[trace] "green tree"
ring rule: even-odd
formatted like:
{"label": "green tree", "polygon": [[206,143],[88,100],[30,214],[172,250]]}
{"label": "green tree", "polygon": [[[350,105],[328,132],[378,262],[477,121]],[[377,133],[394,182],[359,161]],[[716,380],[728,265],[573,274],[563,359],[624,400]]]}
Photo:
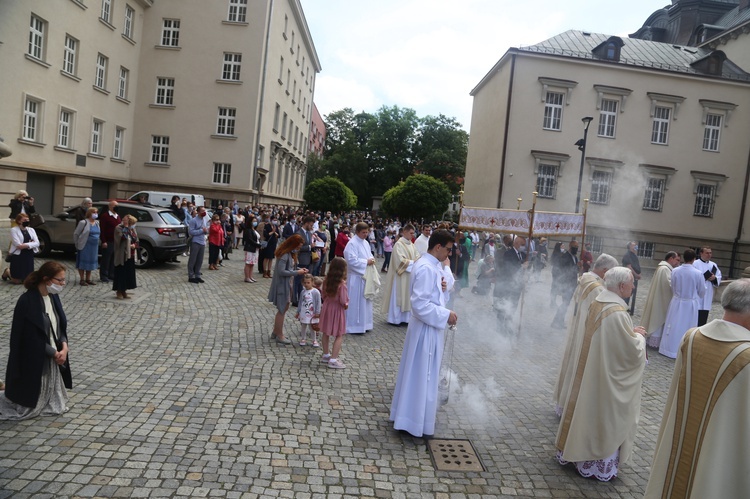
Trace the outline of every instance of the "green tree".
{"label": "green tree", "polygon": [[409,177],[404,181],[386,191],[383,197],[382,206],[387,213],[394,216],[398,216],[403,219],[420,220],[433,220],[441,217],[451,200],[451,195],[445,184],[439,180],[424,174],[416,174]]}
{"label": "green tree", "polygon": [[309,208],[313,210],[330,210],[336,212],[350,210],[356,207],[357,203],[357,198],[353,191],[340,180],[333,177],[323,177],[312,182],[305,188],[305,201]]}
{"label": "green tree", "polygon": [[441,114],[437,117],[429,116],[421,120],[417,141],[414,146],[415,171],[426,174],[441,180],[447,185],[452,194],[457,194],[464,180],[465,170],[468,148],[468,133],[461,129],[461,125],[453,118],[449,118]]}

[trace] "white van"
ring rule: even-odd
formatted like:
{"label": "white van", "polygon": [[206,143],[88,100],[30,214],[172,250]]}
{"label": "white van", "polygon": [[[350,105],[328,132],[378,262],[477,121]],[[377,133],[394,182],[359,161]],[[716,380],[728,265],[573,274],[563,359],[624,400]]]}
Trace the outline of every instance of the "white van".
{"label": "white van", "polygon": [[203,195],[174,192],[144,191],[139,191],[129,198],[130,200],[138,202],[152,204],[150,205],[169,207],[173,196],[179,196],[180,200],[185,199],[193,202],[197,206],[205,206],[205,200]]}

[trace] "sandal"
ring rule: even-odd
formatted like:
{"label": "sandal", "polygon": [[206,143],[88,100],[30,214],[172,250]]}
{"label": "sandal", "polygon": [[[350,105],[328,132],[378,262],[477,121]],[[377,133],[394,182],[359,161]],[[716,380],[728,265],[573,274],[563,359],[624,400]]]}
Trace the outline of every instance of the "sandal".
{"label": "sandal", "polygon": [[287,338],[284,338],[282,339],[278,337],[276,337],[275,340],[277,344],[286,345],[290,345],[292,341]]}
{"label": "sandal", "polygon": [[312,347],[317,348],[321,347],[320,346],[318,342],[319,341],[314,341],[312,345]]}
{"label": "sandal", "polygon": [[82,280],[80,282],[79,280],[79,285],[82,286],[87,286],[89,285],[85,282],[87,281]]}
{"label": "sandal", "polygon": [[7,281],[10,277],[10,272],[9,268],[7,268],[3,271],[2,275],[2,279],[3,281]]}
{"label": "sandal", "polygon": [[307,345],[306,340],[301,340],[298,345],[303,347]]}
{"label": "sandal", "polygon": [[338,359],[334,360],[332,360],[328,362],[328,367],[334,369],[343,369],[346,367],[345,364]]}
{"label": "sandal", "polygon": [[328,364],[330,360],[331,355],[329,354],[325,354],[321,357],[320,361],[321,363]]}
{"label": "sandal", "polygon": [[86,280],[87,285],[91,286],[95,286],[96,284],[96,283],[90,280]]}

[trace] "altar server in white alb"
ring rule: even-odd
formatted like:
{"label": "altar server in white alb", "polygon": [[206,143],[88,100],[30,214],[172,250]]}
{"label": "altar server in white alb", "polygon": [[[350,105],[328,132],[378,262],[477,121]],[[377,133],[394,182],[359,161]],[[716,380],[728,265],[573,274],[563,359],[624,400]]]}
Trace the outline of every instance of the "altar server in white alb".
{"label": "altar server in white alb", "polygon": [[414,234],[414,227],[410,224],[406,224],[402,230],[402,237],[393,245],[392,259],[388,271],[383,289],[381,312],[386,315],[388,323],[398,326],[409,322],[411,307],[409,289],[413,264],[421,256],[412,241]]}
{"label": "altar server in white alb", "polygon": [[431,229],[430,225],[423,225],[420,236],[414,241],[414,245],[420,255],[424,255],[428,250],[429,238],[431,233]]}
{"label": "altar server in white alb", "polygon": [[633,326],[624,298],[631,296],[634,287],[632,271],[624,267],[615,267],[606,272],[604,279],[606,290],[602,291],[590,306],[587,316],[581,352],[565,403],[556,441],[558,462],[564,465],[572,462],[581,475],[607,481],[616,476],[620,465],[628,462],[632,454],[640,412],[642,378],[646,360],[645,329]]}
{"label": "altar server in white alb", "polygon": [[346,312],[346,333],[351,334],[361,334],[373,329],[373,316],[372,301],[365,298],[365,274],[367,266],[376,264],[370,246],[367,239],[369,232],[368,223],[360,222],[355,226],[355,236],[350,239],[344,250],[344,257],[347,263],[347,284],[349,296],[349,307]]}
{"label": "altar server in white alb", "polygon": [[699,308],[705,293],[704,278],[700,271],[693,265],[696,255],[692,249],[687,249],[683,254],[683,264],[673,270],[671,280],[673,296],[670,302],[659,348],[659,353],[672,359],[676,358],[679,346],[686,331],[697,326]]}
{"label": "altar server in white alb", "polygon": [[704,276],[704,281],[705,293],[701,301],[698,316],[698,326],[706,325],[711,308],[714,294],[714,290],[720,286],[722,275],[720,270],[716,264],[711,259],[713,250],[709,247],[701,247],[698,257],[693,264]]}
{"label": "altar server in white alb", "polygon": [[645,495],[645,499],[705,499],[709,498],[734,499],[745,499],[750,496],[750,395],[750,279],[740,279],[729,284],[722,295],[723,319],[718,319],[688,332],[681,343],[657,441],[651,472]]}
{"label": "altar server in white alb", "polygon": [[642,316],[641,324],[649,334],[647,341],[647,345],[654,348],[659,347],[669,305],[672,298],[671,277],[673,268],[679,266],[680,262],[680,257],[675,251],[670,251],[666,255],[664,260],[660,262],[650,284],[649,290]]}
{"label": "altar server in white alb", "polygon": [[405,431],[416,437],[434,434],[436,415],[438,404],[438,383],[443,352],[445,328],[449,325],[455,325],[457,321],[457,314],[446,307],[449,286],[445,279],[441,262],[447,258],[453,244],[453,237],[450,232],[441,229],[434,231],[429,240],[428,252],[415,263],[412,270],[411,291],[412,316],[407,329],[404,346],[398,372],[390,414],[390,419],[394,424],[394,429]]}

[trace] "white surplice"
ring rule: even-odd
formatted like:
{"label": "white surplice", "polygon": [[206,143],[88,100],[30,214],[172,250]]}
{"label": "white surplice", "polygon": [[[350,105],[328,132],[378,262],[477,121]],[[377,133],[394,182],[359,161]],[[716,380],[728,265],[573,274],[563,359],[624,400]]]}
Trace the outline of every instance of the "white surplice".
{"label": "white surplice", "polygon": [[346,332],[350,334],[361,334],[373,329],[373,316],[372,301],[365,298],[365,287],[366,283],[364,277],[368,260],[373,258],[369,243],[366,239],[355,236],[349,240],[344,251],[344,257],[347,263],[347,286],[350,300],[349,307],[346,312]]}
{"label": "white surplice", "polygon": [[420,236],[415,240],[414,244],[416,248],[420,255],[424,255],[428,251],[429,241],[429,236],[425,236],[424,234],[420,234]]}
{"label": "white surplice", "polygon": [[685,332],[689,329],[698,326],[698,311],[700,307],[700,301],[705,294],[704,278],[701,272],[691,264],[683,264],[672,271],[671,280],[673,295],[667,314],[658,353],[671,358],[676,358],[678,349]]}
{"label": "white surplice", "polygon": [[412,272],[411,293],[412,317],[407,329],[389,419],[394,422],[394,429],[408,431],[412,436],[433,435],[438,404],[438,382],[444,342],[444,332],[451,311],[445,307],[447,294],[442,291],[443,272],[441,263],[428,253],[414,263]]}
{"label": "white surplice", "polygon": [[699,306],[699,310],[711,310],[714,293],[715,288],[721,283],[722,275],[720,270],[716,264],[712,261],[705,262],[699,258],[694,261],[693,266],[700,271],[701,274],[705,274],[706,270],[716,275],[716,286],[710,281],[704,279],[704,283],[705,293],[702,298]]}

